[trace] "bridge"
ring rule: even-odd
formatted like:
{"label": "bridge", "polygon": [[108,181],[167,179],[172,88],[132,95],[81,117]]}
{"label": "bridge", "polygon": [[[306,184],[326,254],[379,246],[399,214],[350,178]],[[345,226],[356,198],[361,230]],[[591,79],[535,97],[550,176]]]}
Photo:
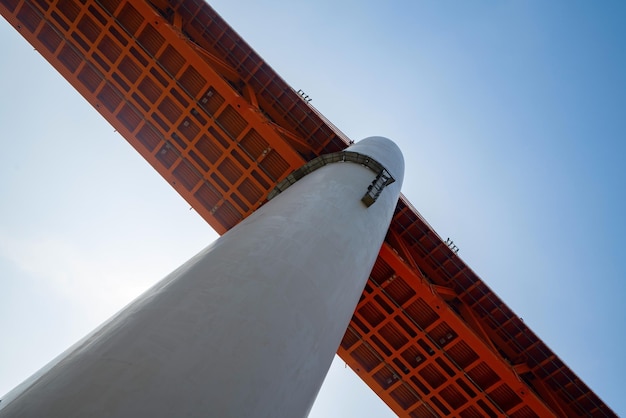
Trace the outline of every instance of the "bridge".
{"label": "bridge", "polygon": [[[141,3],[119,1],[79,2],[2,2],[2,13],[189,203],[217,232],[224,233],[255,210],[282,179],[316,156],[343,150],[351,141],[311,106],[306,95],[290,87],[206,4],[194,1]],[[613,416],[609,408],[513,313],[459,257],[457,247],[438,236],[405,197],[399,203],[388,236],[338,353],[351,367],[399,416],[494,416],[498,415],[521,416]]]}

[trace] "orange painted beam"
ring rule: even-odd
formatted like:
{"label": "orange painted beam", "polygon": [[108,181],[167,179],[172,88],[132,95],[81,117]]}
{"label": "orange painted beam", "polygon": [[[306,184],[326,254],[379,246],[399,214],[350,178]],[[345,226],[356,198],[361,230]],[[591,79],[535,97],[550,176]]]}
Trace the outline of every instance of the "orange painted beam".
{"label": "orange painted beam", "polygon": [[[369,372],[368,382],[376,382],[378,395],[400,416],[411,416],[414,407],[423,408],[417,400],[425,400],[437,414],[460,416],[475,411],[488,415],[493,413],[513,416],[514,411],[523,407],[528,416],[548,417],[557,415],[518,377],[513,368],[504,363],[492,347],[487,344],[453,311],[444,298],[388,245],[384,244],[379,257],[386,265],[378,271],[375,267],[371,282],[376,286],[366,290],[355,312],[356,327],[352,332],[360,335],[362,341],[376,348],[383,361]],[[338,353],[362,378],[368,365],[354,356],[355,346],[347,351],[343,343]],[[393,396],[399,384],[418,395],[412,402],[398,402]],[[392,380],[380,381],[380,371],[391,369]]]}
{"label": "orange painted beam", "polygon": [[225,232],[260,206],[273,186],[305,162],[302,156],[293,149],[255,106],[237,93],[203,55],[196,45],[181,37],[148,2],[110,0],[78,2],[71,0],[63,0],[50,3],[17,1],[4,8],[3,14],[37,49],[189,203],[219,233]]}

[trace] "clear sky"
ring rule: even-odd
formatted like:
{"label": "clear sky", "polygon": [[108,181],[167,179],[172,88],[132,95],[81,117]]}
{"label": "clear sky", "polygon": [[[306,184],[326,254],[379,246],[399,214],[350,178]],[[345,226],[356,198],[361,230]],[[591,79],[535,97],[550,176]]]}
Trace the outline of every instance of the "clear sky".
{"label": "clear sky", "polygon": [[[626,328],[626,274],[622,265],[626,250],[626,3],[619,1],[485,1],[481,2],[419,1],[372,2],[215,0],[211,4],[292,87],[306,91],[317,108],[354,140],[377,134],[393,138],[403,150],[407,166],[403,192],[441,236],[453,238],[463,259],[618,415],[626,415],[624,391]],[[217,237],[215,233],[167,184],[4,20],[0,20],[0,142],[3,158],[0,173],[0,394],[8,391]],[[336,361],[312,412],[311,417],[394,416],[340,361]]]}

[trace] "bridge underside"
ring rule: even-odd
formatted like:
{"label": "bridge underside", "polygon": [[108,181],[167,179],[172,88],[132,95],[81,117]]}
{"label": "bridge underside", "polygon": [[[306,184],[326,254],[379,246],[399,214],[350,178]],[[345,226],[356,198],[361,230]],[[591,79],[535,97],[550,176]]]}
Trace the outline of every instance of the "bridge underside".
{"label": "bridge underside", "polygon": [[[286,83],[203,0],[0,0],[0,13],[78,90],[217,232],[224,233],[261,206],[278,183],[313,158],[345,149],[351,141]],[[507,415],[513,417],[580,416],[616,416],[612,411],[537,337],[439,237],[404,197],[399,200],[388,235],[337,354],[400,416],[433,417],[449,415],[471,417]]]}

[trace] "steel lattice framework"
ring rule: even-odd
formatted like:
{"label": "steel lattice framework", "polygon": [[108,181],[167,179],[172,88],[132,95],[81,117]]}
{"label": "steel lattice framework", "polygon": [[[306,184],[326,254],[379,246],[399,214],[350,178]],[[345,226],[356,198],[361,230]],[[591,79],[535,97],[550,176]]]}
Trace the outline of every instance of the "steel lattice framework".
{"label": "steel lattice framework", "polygon": [[[210,6],[200,0],[0,0],[0,13],[77,89],[216,231],[223,234],[263,204],[278,183],[313,158],[345,149],[351,141],[286,83],[270,67]],[[435,417],[452,415],[463,417],[500,416],[521,417],[576,416],[615,417],[614,413],[535,335],[443,241],[403,196],[398,204],[388,235],[337,354],[400,416]]]}

